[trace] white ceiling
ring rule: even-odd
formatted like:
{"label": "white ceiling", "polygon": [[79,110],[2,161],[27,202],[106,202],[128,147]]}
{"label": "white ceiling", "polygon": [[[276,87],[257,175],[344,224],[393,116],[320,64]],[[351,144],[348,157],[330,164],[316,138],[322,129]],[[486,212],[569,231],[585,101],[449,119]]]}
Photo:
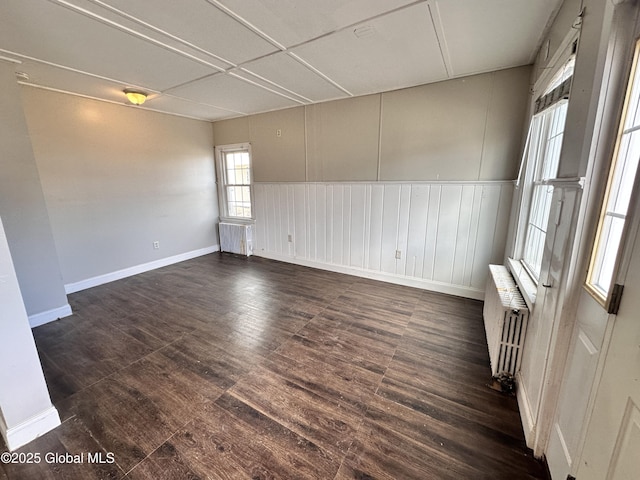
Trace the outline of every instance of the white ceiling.
{"label": "white ceiling", "polygon": [[29,76],[19,78],[21,83],[123,104],[127,103],[121,90],[134,86],[150,94],[143,108],[208,120],[215,120],[341,98],[380,92],[532,63],[547,24],[562,0],[98,0],[1,0],[0,5],[0,56],[20,62],[15,69]]}

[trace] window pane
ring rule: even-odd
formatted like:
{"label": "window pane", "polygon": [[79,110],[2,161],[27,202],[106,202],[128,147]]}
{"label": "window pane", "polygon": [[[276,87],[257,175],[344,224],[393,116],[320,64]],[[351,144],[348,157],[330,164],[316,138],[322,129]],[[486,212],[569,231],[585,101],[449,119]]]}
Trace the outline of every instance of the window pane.
{"label": "window pane", "polygon": [[566,121],[567,102],[563,102],[544,113],[545,117],[544,121],[549,125],[549,129],[546,142],[546,148],[543,153],[544,157],[541,163],[540,174],[538,179],[551,179],[556,177],[558,168],[562,142],[565,121]]}
{"label": "window pane", "polygon": [[242,198],[243,202],[249,202],[250,200],[250,188],[248,187],[241,187],[242,193]]}
{"label": "window pane", "polygon": [[522,261],[536,280],[540,276],[541,265],[553,192],[553,188],[543,182],[557,176],[568,102],[564,101],[534,117],[534,127],[539,122],[539,128],[532,128],[532,145],[538,145],[538,148],[529,152],[530,157],[528,161],[533,162],[534,176],[531,180],[533,184],[523,250],[522,255]]}
{"label": "window pane", "polygon": [[251,181],[250,170],[250,161],[248,152],[234,152],[225,154],[225,160],[226,180],[228,185],[250,185]]}
{"label": "window pane", "polygon": [[600,291],[604,293],[608,292],[609,287],[612,281],[615,264],[624,226],[624,219],[607,216],[604,223],[601,242],[608,246],[602,249],[598,253],[597,265],[598,270],[594,279],[594,284],[598,287]]}
{"label": "window pane", "polygon": [[252,214],[251,199],[251,192],[250,157],[249,152],[245,150],[239,151],[223,151],[221,158],[221,166],[224,170],[225,174],[223,179],[224,183],[224,200],[226,204],[226,215],[230,217],[251,218]]}
{"label": "window pane", "polygon": [[225,155],[226,161],[226,166],[227,170],[231,170],[235,168],[235,154],[233,153],[228,153]]}
{"label": "window pane", "polygon": [[242,183],[246,185],[250,184],[250,170],[248,167],[244,167],[242,171]]}
{"label": "window pane", "polygon": [[640,83],[638,80],[640,76],[640,70],[636,65],[634,77],[631,81],[632,86],[629,94],[628,105],[628,110],[624,124],[624,130],[626,130],[640,124],[640,110],[639,106],[640,98]]}
{"label": "window pane", "polygon": [[532,208],[526,234],[524,249],[522,259],[532,273],[536,280],[539,278],[546,234],[547,223],[549,215],[553,191],[552,187],[544,185],[539,185],[534,187],[532,198]]}
{"label": "window pane", "polygon": [[616,166],[613,182],[611,186],[611,192],[609,202],[609,210],[626,216],[634,181],[638,165],[638,159],[640,156],[640,131],[634,131],[633,133],[624,135],[621,144],[619,155],[621,164]]}
{"label": "window pane", "polygon": [[227,183],[231,184],[235,184],[236,182],[235,169],[227,169]]}
{"label": "window pane", "polygon": [[235,203],[236,199],[236,188],[238,187],[227,187],[227,199],[231,204],[231,202]]}
{"label": "window pane", "polygon": [[227,186],[227,199],[229,215],[231,216],[247,218],[251,217],[251,200],[250,187],[234,186]]}
{"label": "window pane", "polygon": [[616,262],[618,258],[628,210],[640,158],[640,131],[627,131],[640,124],[640,72],[637,65],[639,48],[637,43],[634,61],[633,76],[629,81],[624,112],[625,116],[621,120],[621,128],[618,134],[616,149],[611,164],[608,183],[598,227],[597,242],[594,247],[586,283],[591,286],[605,304],[615,275]]}
{"label": "window pane", "polygon": [[542,179],[552,179],[556,177],[557,173],[563,136],[563,134],[561,133],[549,139],[548,146],[548,153],[544,163],[543,175]]}

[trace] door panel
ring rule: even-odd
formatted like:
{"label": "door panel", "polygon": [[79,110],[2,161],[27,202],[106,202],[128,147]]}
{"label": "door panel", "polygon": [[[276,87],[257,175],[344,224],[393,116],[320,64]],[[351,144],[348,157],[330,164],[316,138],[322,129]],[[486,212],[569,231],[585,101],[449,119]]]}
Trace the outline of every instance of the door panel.
{"label": "door panel", "polygon": [[627,410],[621,426],[621,435],[619,438],[614,451],[610,469],[610,476],[606,478],[613,480],[628,480],[637,478],[640,473],[640,410],[636,404],[630,399],[627,405]]}
{"label": "door panel", "polygon": [[592,390],[597,371],[598,363],[609,316],[600,304],[593,299],[587,292],[583,291],[579,302],[576,327],[572,339],[554,421],[550,436],[547,459],[552,478],[564,480],[575,469],[574,461],[579,452],[580,444],[592,394]]}
{"label": "door panel", "polygon": [[614,321],[601,379],[597,390],[593,412],[588,425],[584,447],[576,476],[579,480],[635,480],[639,478],[640,466],[640,414],[637,409],[640,404],[640,236],[636,230],[629,244],[633,247],[624,284],[624,291],[617,316]]}

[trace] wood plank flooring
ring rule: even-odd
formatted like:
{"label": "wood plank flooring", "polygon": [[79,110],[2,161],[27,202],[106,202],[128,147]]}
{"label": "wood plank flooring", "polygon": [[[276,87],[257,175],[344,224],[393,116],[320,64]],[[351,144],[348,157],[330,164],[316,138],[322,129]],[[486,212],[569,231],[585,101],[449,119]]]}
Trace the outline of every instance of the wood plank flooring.
{"label": "wood plank flooring", "polygon": [[[52,398],[64,424],[18,451],[42,454],[39,465],[0,464],[0,480],[45,479],[423,479],[547,479],[546,467],[526,450],[515,400],[486,387],[490,375],[480,302],[257,258],[244,258],[226,254],[213,254],[70,295],[74,316],[36,328],[34,334]],[[50,452],[85,456],[82,463],[47,463],[43,457]],[[114,463],[88,463],[87,453],[113,454]]]}

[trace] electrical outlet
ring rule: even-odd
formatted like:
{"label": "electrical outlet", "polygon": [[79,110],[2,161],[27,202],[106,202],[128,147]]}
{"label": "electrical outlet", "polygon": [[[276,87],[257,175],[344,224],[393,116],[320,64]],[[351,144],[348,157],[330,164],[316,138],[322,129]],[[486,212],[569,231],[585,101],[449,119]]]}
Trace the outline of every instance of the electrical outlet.
{"label": "electrical outlet", "polygon": [[281,137],[282,135],[282,130],[280,129],[276,129],[276,135],[277,137]]}
{"label": "electrical outlet", "polygon": [[288,234],[288,242],[291,243],[292,241],[292,235],[290,234]]}
{"label": "electrical outlet", "polygon": [[153,248],[155,249],[159,249],[160,247],[160,242],[158,241],[154,241],[153,244]]}
{"label": "electrical outlet", "polygon": [[400,259],[402,258],[402,254],[401,250],[396,250],[395,257],[396,259]]}

